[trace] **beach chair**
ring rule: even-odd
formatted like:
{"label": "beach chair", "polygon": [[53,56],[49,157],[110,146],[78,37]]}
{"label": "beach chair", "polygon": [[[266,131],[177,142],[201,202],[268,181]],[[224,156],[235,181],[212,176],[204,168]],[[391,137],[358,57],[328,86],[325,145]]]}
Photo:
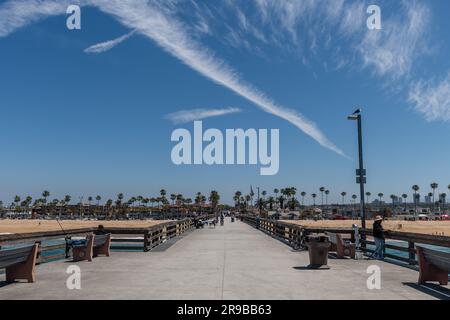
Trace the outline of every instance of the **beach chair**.
{"label": "beach chair", "polygon": [[13,249],[0,250],[0,269],[6,268],[6,282],[13,282],[18,279],[22,280],[26,280],[30,283],[35,283],[35,268],[37,257],[39,245],[35,243],[34,245]]}
{"label": "beach chair", "polygon": [[356,251],[355,244],[348,241],[345,241],[340,234],[336,233],[334,233],[326,232],[326,234],[329,238],[331,245],[329,252],[336,252],[338,258],[341,259],[346,257],[344,256],[348,256],[355,260]]}
{"label": "beach chair", "polygon": [[450,253],[439,251],[434,250],[419,246],[416,246],[417,253],[418,257],[419,267],[419,277],[418,284],[424,284],[428,281],[436,281],[443,285],[448,285],[448,275],[450,271]]}

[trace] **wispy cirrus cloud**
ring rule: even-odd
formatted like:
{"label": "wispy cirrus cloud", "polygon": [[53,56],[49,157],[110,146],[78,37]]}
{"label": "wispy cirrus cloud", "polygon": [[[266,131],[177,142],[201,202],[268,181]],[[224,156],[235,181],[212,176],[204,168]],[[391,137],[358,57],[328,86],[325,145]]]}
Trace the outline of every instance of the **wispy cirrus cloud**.
{"label": "wispy cirrus cloud", "polygon": [[443,80],[439,81],[434,80],[428,81],[420,81],[413,84],[409,92],[409,100],[414,106],[415,110],[423,115],[427,121],[450,121],[450,71],[447,76]]}
{"label": "wispy cirrus cloud", "polygon": [[[190,28],[174,16],[177,0],[163,1],[153,1],[137,0],[133,1],[113,0],[80,0],[80,4],[95,6],[105,13],[113,16],[125,26],[152,40],[163,49],[191,68],[214,82],[227,88],[244,98],[250,101],[264,111],[288,121],[316,141],[322,146],[340,155],[345,156],[344,152],[331,142],[317,126],[316,124],[305,117],[298,111],[281,106],[277,104],[265,94],[243,80],[236,71],[219,58],[213,52],[189,35]],[[54,1],[40,1],[43,6],[49,5],[46,15],[58,14],[50,10]],[[15,9],[13,5],[8,7],[9,1],[6,6],[5,14]],[[27,13],[28,17],[33,16],[32,9]],[[42,10],[34,7],[35,12]],[[30,0],[22,2],[36,2]]]}
{"label": "wispy cirrus cloud", "polygon": [[[8,1],[0,6],[0,37],[5,37],[19,29],[28,25],[34,23],[50,16],[64,14],[66,11],[70,1],[62,0],[49,0],[45,1],[39,0],[16,0],[14,1]],[[71,4],[75,4],[79,1],[71,1]]]}
{"label": "wispy cirrus cloud", "polygon": [[230,107],[229,108],[217,109],[202,109],[202,108],[190,110],[184,110],[169,114],[164,117],[171,121],[175,124],[181,124],[204,119],[214,117],[222,116],[231,114],[240,113],[242,110],[238,108]]}
{"label": "wispy cirrus cloud", "polygon": [[383,29],[379,31],[369,32],[366,33],[359,49],[363,62],[364,67],[374,67],[377,74],[381,76],[386,76],[395,79],[408,75],[417,57],[423,54],[428,50],[426,36],[429,29],[430,16],[431,16],[429,8],[425,4],[414,1],[401,2],[401,9],[400,17],[386,18],[383,22]]}
{"label": "wispy cirrus cloud", "polygon": [[84,50],[85,53],[102,53],[111,50],[111,49],[125,41],[131,37],[136,33],[136,30],[132,30],[132,31],[122,36],[115,39],[96,44],[89,47]]}
{"label": "wispy cirrus cloud", "polygon": [[100,0],[95,2],[101,11],[113,16],[124,25],[155,41],[159,46],[194,70],[218,84],[227,88],[253,103],[264,111],[288,121],[318,142],[322,146],[344,156],[344,152],[329,140],[314,123],[306,118],[298,111],[281,106],[277,104],[260,91],[244,81],[236,72],[210,50],[196,41],[186,33],[184,25],[178,20],[167,14],[157,6],[145,1],[140,1],[131,3],[117,0]]}

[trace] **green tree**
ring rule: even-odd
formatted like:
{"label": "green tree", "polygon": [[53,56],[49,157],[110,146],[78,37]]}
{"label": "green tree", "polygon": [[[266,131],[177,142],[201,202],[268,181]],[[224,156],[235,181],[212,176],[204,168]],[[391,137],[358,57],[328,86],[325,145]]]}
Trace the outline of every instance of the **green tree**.
{"label": "green tree", "polygon": [[315,200],[317,196],[318,195],[314,193],[312,194],[311,195],[313,199],[313,205],[315,208],[316,205]]}
{"label": "green tree", "polygon": [[325,187],[320,187],[319,191],[321,192],[321,205],[323,208],[324,204],[324,191],[326,190]]}
{"label": "green tree", "polygon": [[50,195],[50,192],[46,190],[44,191],[43,191],[42,195],[44,199],[44,203],[47,203],[47,199]]}
{"label": "green tree", "polygon": [[210,202],[212,207],[214,211],[215,212],[219,203],[220,197],[219,193],[216,191],[214,190],[210,192],[209,198],[209,202]]}
{"label": "green tree", "polygon": [[343,207],[345,204],[345,196],[348,194],[345,192],[341,192],[342,200]]}
{"label": "green tree", "polygon": [[430,184],[430,186],[432,189],[432,196],[433,206],[435,202],[435,191],[438,187],[438,184],[435,182],[434,182]]}
{"label": "green tree", "polygon": [[301,195],[302,199],[302,206],[304,206],[304,201],[307,194],[305,191],[302,191],[300,195]]}

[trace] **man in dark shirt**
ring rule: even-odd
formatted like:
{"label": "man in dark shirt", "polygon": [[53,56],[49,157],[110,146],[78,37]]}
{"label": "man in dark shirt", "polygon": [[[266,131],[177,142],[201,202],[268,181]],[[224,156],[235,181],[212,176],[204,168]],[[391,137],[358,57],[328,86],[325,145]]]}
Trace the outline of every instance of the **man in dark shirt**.
{"label": "man in dark shirt", "polygon": [[376,216],[375,220],[373,224],[373,235],[375,242],[375,251],[372,256],[377,259],[383,260],[384,258],[385,237],[384,232],[382,225],[383,218],[380,216]]}
{"label": "man in dark shirt", "polygon": [[99,225],[97,230],[94,231],[94,234],[97,235],[103,235],[107,234],[107,233],[103,225]]}

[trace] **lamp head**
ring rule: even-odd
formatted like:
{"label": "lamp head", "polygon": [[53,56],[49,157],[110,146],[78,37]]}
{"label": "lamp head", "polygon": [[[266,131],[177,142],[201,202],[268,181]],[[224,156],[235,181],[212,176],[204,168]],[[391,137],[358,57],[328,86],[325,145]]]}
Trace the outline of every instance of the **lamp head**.
{"label": "lamp head", "polygon": [[355,112],[347,117],[348,120],[357,120],[361,115],[362,110],[361,109],[357,109]]}

